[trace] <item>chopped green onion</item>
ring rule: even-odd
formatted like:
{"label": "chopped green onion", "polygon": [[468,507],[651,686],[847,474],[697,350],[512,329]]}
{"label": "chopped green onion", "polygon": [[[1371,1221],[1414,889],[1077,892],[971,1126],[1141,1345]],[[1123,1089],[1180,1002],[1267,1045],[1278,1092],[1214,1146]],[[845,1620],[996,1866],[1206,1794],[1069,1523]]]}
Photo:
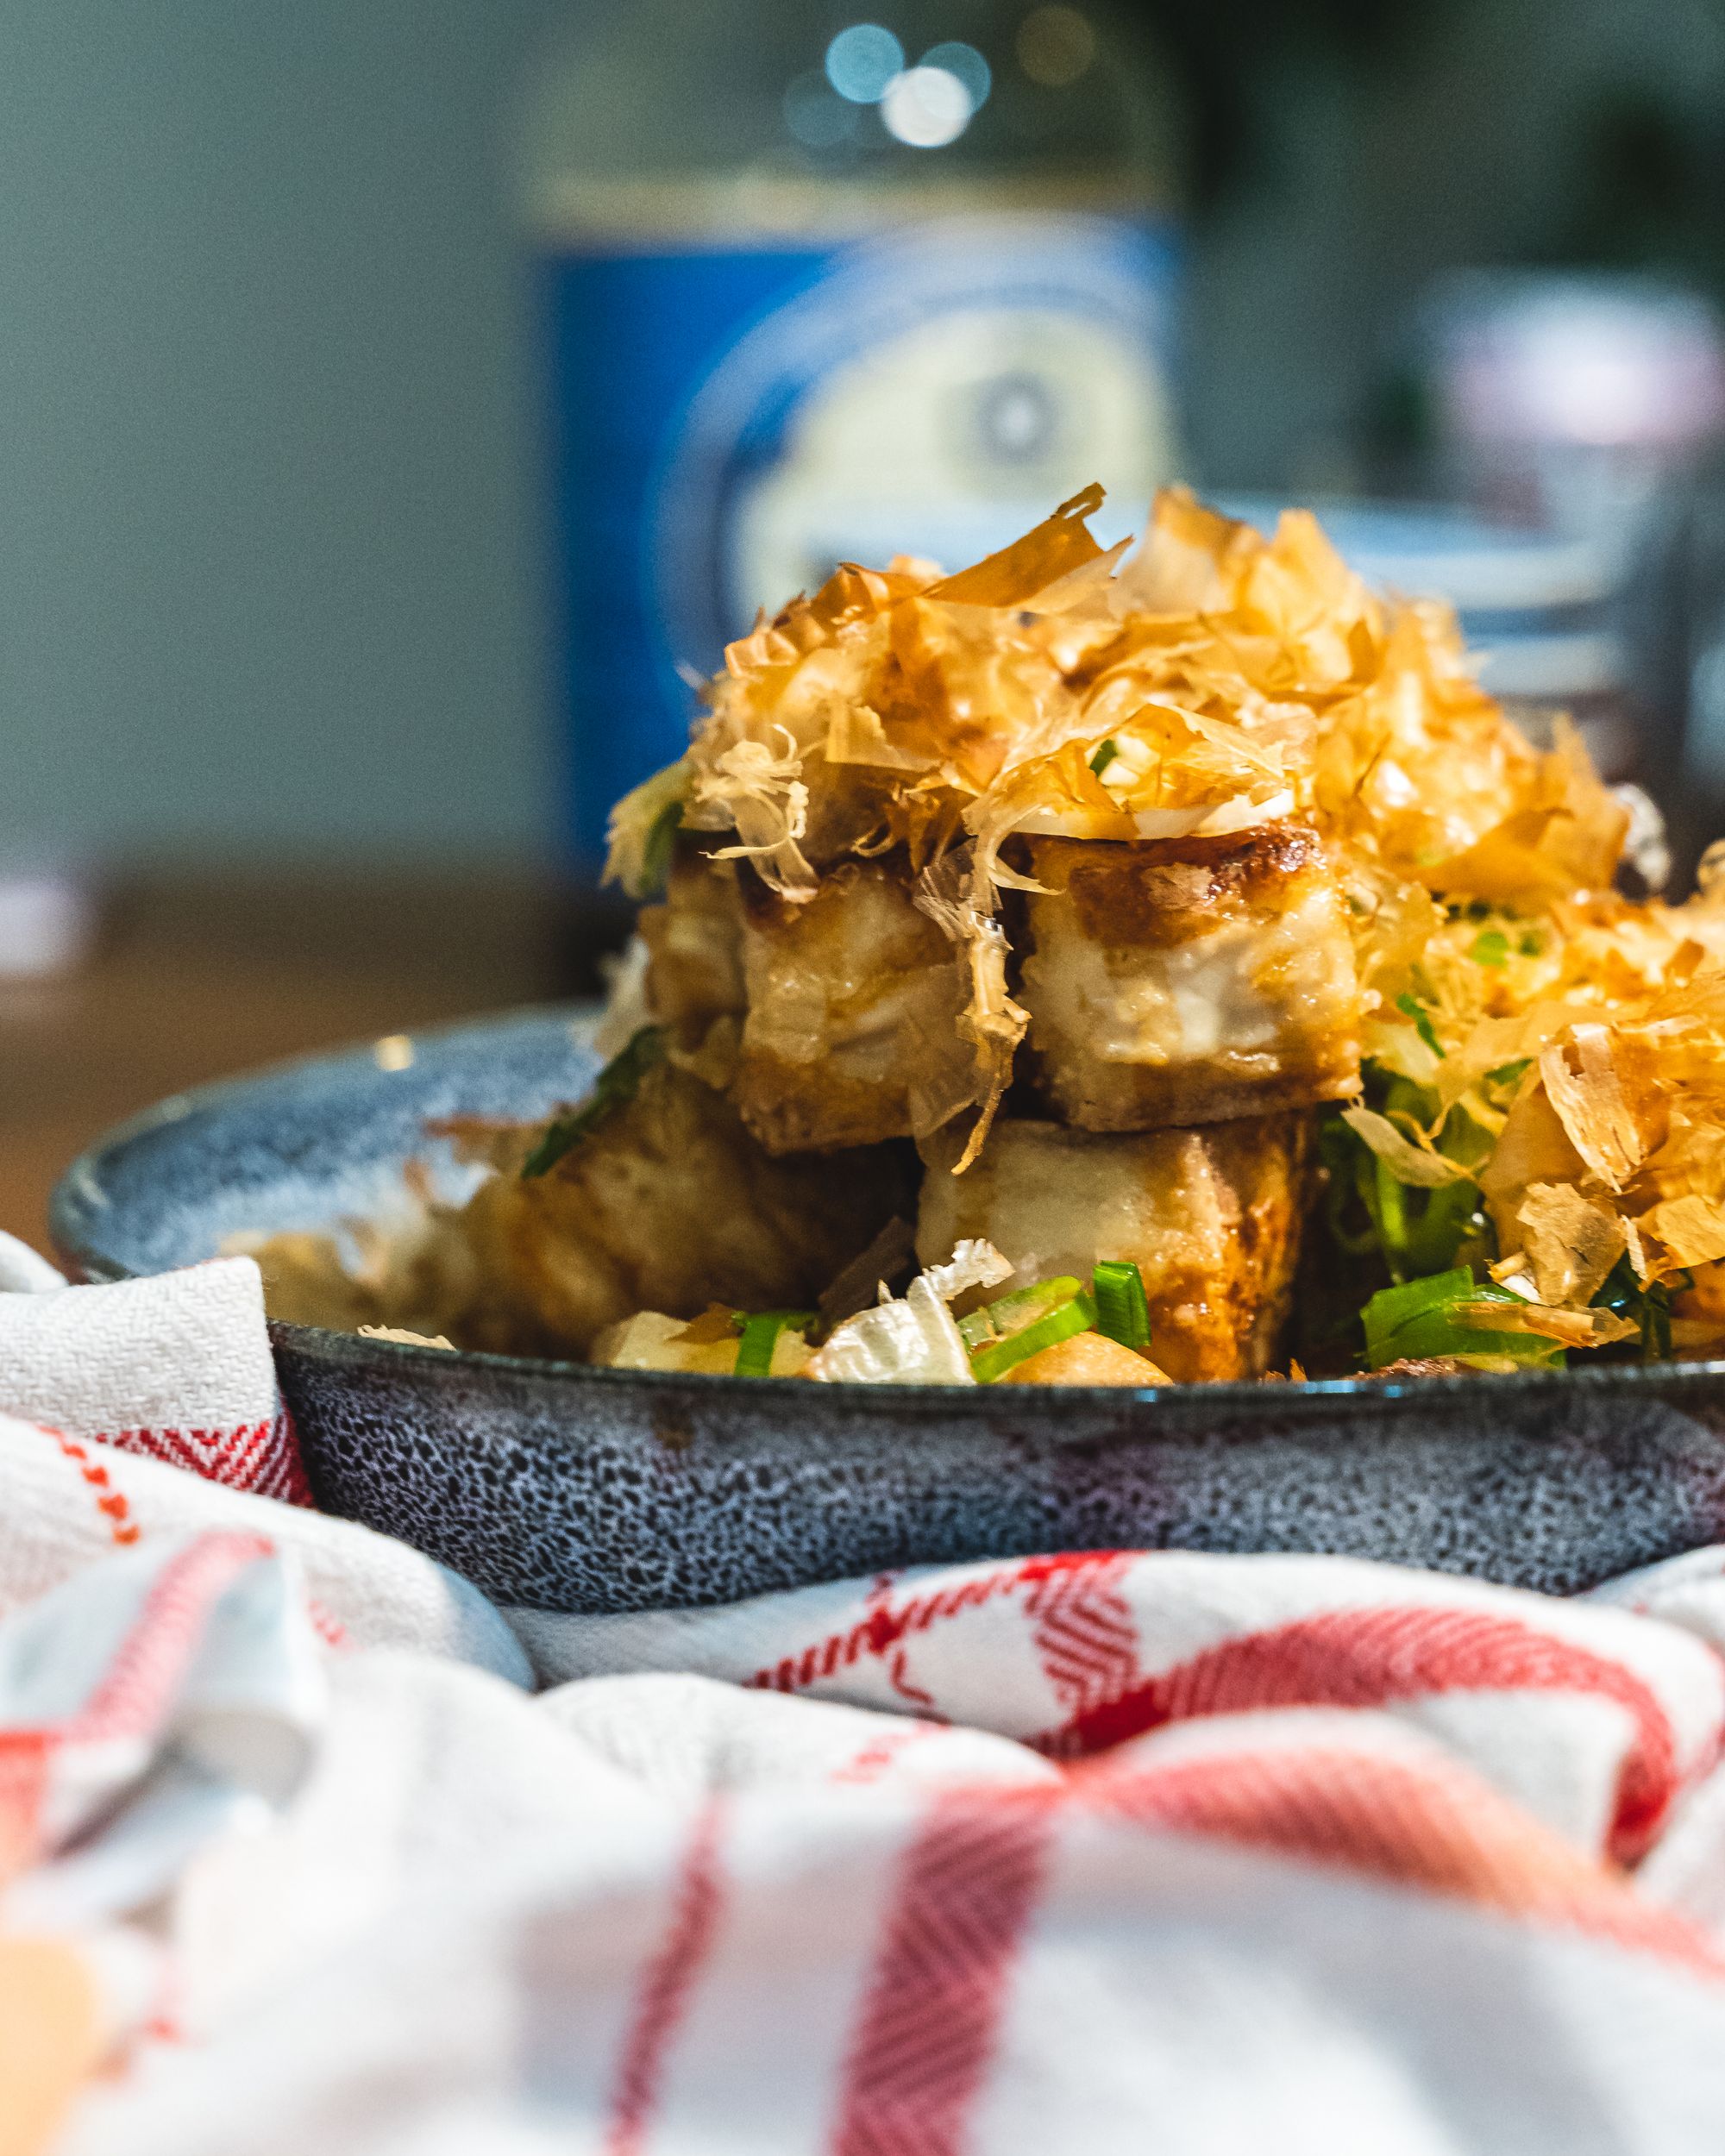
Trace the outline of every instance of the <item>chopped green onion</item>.
{"label": "chopped green onion", "polygon": [[1018,1332],[1081,1290],[1082,1283],[1076,1276],[1062,1275],[1018,1288],[972,1312],[958,1321],[961,1336],[973,1351]]}
{"label": "chopped green onion", "polygon": [[634,1096],[646,1072],[662,1059],[664,1049],[663,1030],[649,1025],[638,1030],[622,1050],[599,1072],[587,1100],[574,1112],[553,1120],[520,1171],[524,1180],[542,1176]]}
{"label": "chopped green onion", "polygon": [[1458,1103],[1450,1110],[1437,1137],[1437,1150],[1445,1156],[1470,1169],[1483,1168],[1494,1153],[1496,1141],[1495,1134],[1477,1122],[1463,1104]]}
{"label": "chopped green onion", "polygon": [[[1339,1247],[1351,1257],[1364,1257],[1380,1249],[1377,1221],[1365,1200],[1364,1181],[1370,1173],[1371,1152],[1338,1111],[1332,1111],[1321,1120],[1319,1134],[1320,1157],[1327,1175],[1325,1203],[1330,1232]],[[1351,1216],[1356,1201],[1366,1212],[1366,1225],[1356,1227]]]}
{"label": "chopped green onion", "polygon": [[1407,1262],[1408,1232],[1408,1188],[1395,1175],[1389,1163],[1375,1154],[1370,1159],[1370,1185],[1364,1194],[1368,1210],[1377,1226],[1380,1242],[1395,1277],[1399,1279],[1412,1269]]}
{"label": "chopped green onion", "polygon": [[1665,1282],[1650,1282],[1643,1291],[1643,1307],[1640,1313],[1642,1358],[1646,1361],[1670,1360],[1672,1354],[1672,1309],[1669,1287]]}
{"label": "chopped green onion", "polygon": [[1640,1282],[1626,1254],[1619,1258],[1593,1298],[1593,1306],[1634,1320],[1640,1326],[1642,1361],[1670,1360],[1672,1351],[1672,1288],[1682,1289],[1692,1284],[1692,1275],[1686,1271],[1676,1275],[1670,1282]]}
{"label": "chopped green onion", "polygon": [[[1465,1255],[1495,1256],[1495,1239],[1475,1181],[1459,1181],[1429,1190],[1407,1186],[1336,1112],[1320,1125],[1320,1153],[1329,1176],[1325,1203],[1330,1232],[1340,1251],[1353,1257],[1380,1254],[1394,1280],[1400,1282],[1452,1269]],[[1459,1106],[1451,1110],[1438,1134],[1438,1150],[1473,1174],[1491,1151],[1491,1138]],[[1424,1130],[1439,1110],[1435,1094],[1396,1075],[1380,1096],[1383,1113]],[[1368,1077],[1375,1091],[1383,1075],[1373,1068]]]}
{"label": "chopped green onion", "polygon": [[1151,1331],[1145,1292],[1139,1266],[1133,1261],[1101,1261],[1094,1268],[1092,1287],[1097,1311],[1096,1330],[1129,1349],[1142,1350],[1150,1344]]}
{"label": "chopped green onion", "polygon": [[1404,1269],[1410,1277],[1430,1275],[1453,1267],[1464,1243],[1484,1237],[1489,1225],[1482,1208],[1477,1186],[1471,1182],[1455,1182],[1427,1194],[1418,1219],[1408,1227],[1404,1245]]}
{"label": "chopped green onion", "polygon": [[1095,1327],[1097,1313],[1094,1298],[1074,1282],[1074,1293],[1023,1326],[973,1352],[971,1371],[978,1382],[994,1382],[1017,1365],[1045,1349]]}
{"label": "chopped green onion", "polygon": [[[1477,1181],[1454,1181],[1424,1193],[1400,1186],[1394,1198],[1394,1217],[1401,1230],[1398,1244],[1384,1245],[1396,1277],[1412,1279],[1456,1268],[1463,1245],[1471,1239],[1489,1240],[1495,1246]],[[1495,1139],[1458,1105],[1450,1110],[1437,1137],[1437,1150],[1471,1171],[1480,1168],[1494,1150]],[[1388,1217],[1392,1207],[1387,1199],[1380,1207]]]}
{"label": "chopped green onion", "polygon": [[1531,1057],[1521,1057],[1493,1068],[1485,1073],[1485,1082],[1498,1087],[1507,1089],[1517,1086],[1531,1062]]}
{"label": "chopped green onion", "polygon": [[1398,1074],[1389,1075],[1381,1112],[1392,1119],[1404,1117],[1422,1130],[1427,1127],[1436,1114],[1439,1106],[1439,1096],[1432,1088],[1420,1085]]}
{"label": "chopped green onion", "polygon": [[1111,736],[1101,743],[1089,761],[1089,768],[1099,779],[1120,753],[1117,743]]}
{"label": "chopped green onion", "polygon": [[1640,1285],[1626,1251],[1619,1257],[1592,1298],[1592,1307],[1606,1309],[1617,1315],[1629,1314],[1634,1310],[1641,1294]]}
{"label": "chopped green onion", "polygon": [[986,1307],[994,1333],[1001,1337],[1016,1331],[1081,1291],[1082,1284],[1076,1276],[1060,1275],[1009,1292]]}
{"label": "chopped green onion", "polygon": [[1501,968],[1507,965],[1510,954],[1509,938],[1501,931],[1496,929],[1481,931],[1470,948],[1469,956],[1482,966],[1490,968]]}
{"label": "chopped green onion", "polygon": [[1427,1311],[1472,1294],[1476,1285],[1469,1268],[1455,1268],[1446,1272],[1380,1290],[1367,1303],[1363,1313],[1368,1351],[1376,1362],[1376,1350],[1389,1340],[1402,1326]]}
{"label": "chopped green onion", "polygon": [[1419,1037],[1437,1058],[1444,1059],[1446,1052],[1442,1047],[1425,1007],[1409,992],[1403,992],[1396,999],[1396,1007],[1413,1021]]}
{"label": "chopped green onion", "polygon": [[983,1307],[958,1319],[958,1329],[968,1350],[975,1351],[997,1336],[988,1310]]}
{"label": "chopped green onion", "polygon": [[1363,1311],[1368,1366],[1377,1369],[1398,1361],[1491,1355],[1539,1367],[1561,1366],[1564,1354],[1554,1343],[1532,1334],[1492,1332],[1452,1318],[1448,1313],[1457,1303],[1519,1303],[1524,1300],[1495,1283],[1477,1284],[1469,1268],[1464,1266],[1377,1292]]}
{"label": "chopped green onion", "polygon": [[740,1376],[770,1376],[775,1353],[780,1335],[787,1329],[804,1333],[815,1321],[816,1313],[806,1311],[775,1311],[747,1315],[743,1323],[734,1374]]}
{"label": "chopped green onion", "polygon": [[667,885],[677,836],[681,826],[683,805],[680,799],[668,802],[654,819],[643,846],[639,896],[644,899],[662,897]]}

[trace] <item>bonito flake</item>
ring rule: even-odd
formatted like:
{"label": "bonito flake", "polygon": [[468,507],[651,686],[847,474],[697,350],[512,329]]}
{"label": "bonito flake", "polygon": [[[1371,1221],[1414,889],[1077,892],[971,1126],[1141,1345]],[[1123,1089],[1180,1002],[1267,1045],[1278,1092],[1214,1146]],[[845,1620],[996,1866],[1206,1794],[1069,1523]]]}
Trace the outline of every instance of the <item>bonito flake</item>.
{"label": "bonito flake", "polygon": [[[1324,1067],[1346,1070],[1360,1017],[1394,1003],[1395,984],[1452,897],[1538,909],[1609,884],[1627,818],[1571,736],[1536,750],[1477,685],[1445,609],[1380,599],[1339,559],[1311,516],[1290,511],[1270,539],[1171,490],[1157,497],[1145,535],[1122,566],[1087,530],[1101,490],[1088,487],[1012,546],[951,576],[906,559],[880,571],[849,565],[729,648],[686,759],[619,805],[614,821],[616,868],[638,887],[649,829],[669,799],[709,855],[741,863],[782,900],[806,904],[844,861],[883,861],[952,942],[968,987],[950,1044],[907,1035],[900,1051],[929,1065],[898,1085],[925,1138],[929,1116],[970,1120],[965,1156],[972,1158],[1013,1078],[1027,1018],[1019,1000],[1008,895],[1038,891],[1020,842],[1036,837],[1132,845],[1239,835],[1288,824],[1313,832],[1346,899],[1362,1000],[1334,1020],[1351,1044]],[[819,1103],[809,1103],[801,1123],[819,1133]]]}
{"label": "bonito flake", "polygon": [[[975,1373],[948,1302],[986,1282],[1138,1263],[1164,1367],[1184,1381],[1265,1370],[1291,1294],[1302,1228],[1333,1228],[1336,1283],[1472,1280],[1477,1292],[1444,1300],[1445,1323],[1536,1349],[1725,1349],[1725,843],[1709,855],[1687,904],[1625,898],[1615,885],[1632,818],[1564,720],[1536,746],[1484,689],[1446,607],[1371,592],[1302,511],[1267,536],[1169,490],[1135,546],[1104,549],[1089,531],[1093,486],[1010,545],[954,574],[913,557],[837,571],[729,646],[684,755],[617,805],[610,873],[651,906],[614,1046],[628,1074],[546,1126],[476,1132],[497,1173],[460,1212],[425,1199],[418,1227],[345,1256],[329,1238],[279,1238],[269,1253],[276,1314],[305,1314],[330,1275],[342,1317],[488,1347],[584,1352],[599,1338],[641,1368],[733,1368],[746,1313],[780,1318],[771,1369],[820,1377],[967,1383]],[[823,1344],[802,1320],[833,1281],[893,1271],[913,1211],[927,1275],[865,1310],[847,1286]]]}

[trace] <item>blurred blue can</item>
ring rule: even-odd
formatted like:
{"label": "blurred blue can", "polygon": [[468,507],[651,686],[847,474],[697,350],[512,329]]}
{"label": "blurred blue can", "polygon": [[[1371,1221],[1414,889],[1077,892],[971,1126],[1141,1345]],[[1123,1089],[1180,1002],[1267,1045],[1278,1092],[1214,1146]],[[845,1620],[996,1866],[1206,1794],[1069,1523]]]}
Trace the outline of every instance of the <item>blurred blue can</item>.
{"label": "blurred blue can", "polygon": [[618,794],[681,750],[702,679],[756,614],[819,582],[837,562],[914,553],[955,567],[1002,543],[1093,479],[1109,488],[1103,536],[1125,536],[1176,461],[1173,382],[1180,253],[1170,185],[1178,130],[1140,54],[1088,9],[922,3],[864,22],[781,0],[729,0],[696,10],[650,0],[562,39],[537,70],[527,112],[525,179],[549,349],[568,845],[585,873],[602,859],[605,814]]}

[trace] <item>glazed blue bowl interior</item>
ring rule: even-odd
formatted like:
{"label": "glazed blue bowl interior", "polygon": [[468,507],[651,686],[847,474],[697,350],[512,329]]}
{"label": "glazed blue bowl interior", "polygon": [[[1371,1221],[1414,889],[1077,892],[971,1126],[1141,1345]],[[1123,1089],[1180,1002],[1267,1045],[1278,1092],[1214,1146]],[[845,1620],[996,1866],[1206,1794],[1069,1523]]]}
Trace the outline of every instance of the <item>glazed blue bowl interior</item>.
{"label": "glazed blue bowl interior", "polygon": [[403,1169],[411,1159],[423,1162],[440,1195],[459,1200],[468,1193],[480,1171],[458,1163],[447,1142],[430,1137],[427,1125],[454,1114],[530,1119],[585,1094],[600,1062],[588,1042],[595,1014],[590,1008],[533,1010],[498,1020],[387,1039],[173,1097],[118,1128],[68,1171],[54,1197],[53,1232],[60,1249],[89,1277],[109,1279],[169,1270],[216,1256],[231,1235],[337,1226],[348,1219],[386,1219],[404,1204]]}
{"label": "glazed blue bowl interior", "polygon": [[[428,1551],[506,1604],[594,1613],[701,1604],[920,1563],[1101,1547],[1335,1551],[1565,1592],[1725,1536],[1725,1364],[1613,1365],[1490,1377],[1161,1388],[866,1387],[630,1371],[443,1351],[273,1323],[276,1362],[319,1504]],[[358,1048],[172,1099],[109,1135],[69,1169],[55,1197],[54,1238],[71,1266],[97,1281],[147,1274],[210,1258],[234,1236],[386,1218],[402,1202],[404,1164],[422,1160],[445,1195],[461,1197],[474,1177],[425,1126],[449,1115],[534,1118],[583,1094],[595,1072],[589,1011],[548,1009]]]}

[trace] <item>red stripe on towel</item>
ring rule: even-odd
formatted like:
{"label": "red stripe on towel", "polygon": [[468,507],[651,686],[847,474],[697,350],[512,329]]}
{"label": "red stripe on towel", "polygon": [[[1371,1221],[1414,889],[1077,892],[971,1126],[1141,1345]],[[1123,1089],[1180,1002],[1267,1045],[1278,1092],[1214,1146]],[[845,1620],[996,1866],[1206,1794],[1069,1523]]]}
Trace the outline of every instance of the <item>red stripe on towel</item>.
{"label": "red stripe on towel", "polygon": [[1514,1618],[1482,1611],[1412,1605],[1324,1613],[1230,1639],[1076,1715],[1032,1742],[1052,1757],[1070,1758],[1098,1752],[1156,1727],[1212,1716],[1303,1705],[1367,1708],[1455,1692],[1550,1691],[1595,1695],[1625,1708],[1635,1733],[1622,1772],[1610,1841],[1612,1854],[1625,1862],[1642,1853],[1657,1833],[1679,1787],[1674,1736],[1653,1689],[1624,1665]]}
{"label": "red stripe on towel", "polygon": [[953,1793],[935,1802],[903,1860],[881,1952],[847,2059],[832,2146],[837,2156],[957,2156],[966,2145],[969,2118],[994,2051],[999,2021],[1016,1954],[1038,1897],[1059,1800],[1038,1792]]}
{"label": "red stripe on towel", "polygon": [[619,2062],[611,2103],[611,2122],[605,2144],[607,2156],[638,2156],[660,2095],[667,2059],[700,1966],[712,1946],[723,1896],[719,1850],[722,1806],[713,1802],[704,1808],[691,1834],[675,1890],[668,1929],[644,1971]]}

